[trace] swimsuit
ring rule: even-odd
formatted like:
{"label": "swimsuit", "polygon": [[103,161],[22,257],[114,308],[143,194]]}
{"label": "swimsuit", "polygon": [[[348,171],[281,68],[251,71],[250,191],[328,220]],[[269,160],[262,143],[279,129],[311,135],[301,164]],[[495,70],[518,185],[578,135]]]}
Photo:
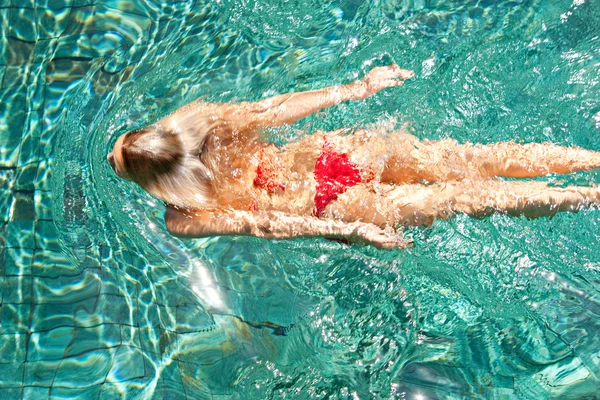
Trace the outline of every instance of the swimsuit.
{"label": "swimsuit", "polygon": [[267,193],[272,194],[279,190],[285,191],[285,187],[281,184],[276,182],[274,179],[275,174],[272,166],[266,166],[263,161],[263,154],[261,150],[260,157],[260,161],[256,172],[256,176],[253,182],[254,186],[263,189],[267,191]]}
{"label": "swimsuit", "polygon": [[327,205],[338,198],[338,195],[343,193],[349,188],[361,182],[360,172],[355,164],[349,160],[347,154],[335,152],[330,144],[325,142],[323,149],[315,164],[314,173],[316,184],[316,191],[314,200],[315,204],[314,215],[318,217],[321,216]]}
{"label": "swimsuit", "polygon": [[[314,175],[316,183],[316,191],[314,199],[315,207],[313,213],[315,216],[320,217],[328,204],[337,199],[340,194],[344,193],[347,189],[356,185],[362,181],[359,169],[355,164],[350,161],[347,154],[336,152],[328,142],[325,142],[314,168]],[[265,166],[262,160],[262,153],[261,153],[259,166],[257,168],[256,177],[253,182],[256,187],[266,190],[268,194],[272,194],[279,190],[285,191],[285,187],[274,180],[275,174],[272,167]],[[250,208],[256,210],[255,203]]]}

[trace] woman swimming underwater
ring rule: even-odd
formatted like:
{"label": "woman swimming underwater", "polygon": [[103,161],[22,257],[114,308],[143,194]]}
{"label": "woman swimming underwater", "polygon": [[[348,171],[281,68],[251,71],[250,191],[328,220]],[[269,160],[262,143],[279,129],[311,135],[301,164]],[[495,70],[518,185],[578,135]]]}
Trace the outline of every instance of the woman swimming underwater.
{"label": "woman swimming underwater", "polygon": [[174,235],[182,237],[202,237],[218,235],[251,235],[264,238],[327,237],[372,244],[381,248],[405,247],[406,243],[399,230],[404,225],[429,225],[437,218],[447,218],[458,212],[481,217],[496,212],[535,217],[552,214],[558,211],[573,211],[600,202],[600,189],[593,187],[550,187],[545,182],[527,181],[505,181],[498,177],[529,178],[554,173],[560,174],[600,167],[600,152],[546,144],[517,144],[509,142],[488,145],[460,144],[453,140],[422,141],[404,131],[388,132],[373,130],[319,132],[280,147],[259,139],[260,129],[291,123],[312,113],[348,100],[364,99],[388,87],[399,86],[414,75],[411,71],[392,66],[373,68],[364,78],[346,85],[305,92],[285,94],[254,103],[223,104],[194,102],[183,107],[149,127],[125,133],[118,138],[108,159],[118,176],[137,183],[144,189],[168,204],[165,216],[166,228]]}

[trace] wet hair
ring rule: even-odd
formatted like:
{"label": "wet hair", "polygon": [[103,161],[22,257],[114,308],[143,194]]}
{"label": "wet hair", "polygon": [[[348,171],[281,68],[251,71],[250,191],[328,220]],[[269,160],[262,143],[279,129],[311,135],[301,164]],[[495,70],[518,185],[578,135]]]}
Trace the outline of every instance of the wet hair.
{"label": "wet hair", "polygon": [[182,207],[192,207],[201,208],[214,205],[216,201],[216,193],[212,178],[213,174],[211,168],[215,168],[209,149],[214,139],[207,133],[210,129],[195,130],[183,129],[176,131],[169,129],[164,125],[155,124],[145,128],[126,133],[121,146],[122,164],[123,171],[127,178],[135,182],[151,194],[170,204]]}
{"label": "wet hair", "polygon": [[180,136],[174,132],[170,131],[165,131],[159,128],[151,127],[128,132],[124,137],[122,146],[123,168],[132,180],[143,186],[148,186],[153,184],[162,177],[175,171],[176,168],[181,165],[185,156],[184,145]]}

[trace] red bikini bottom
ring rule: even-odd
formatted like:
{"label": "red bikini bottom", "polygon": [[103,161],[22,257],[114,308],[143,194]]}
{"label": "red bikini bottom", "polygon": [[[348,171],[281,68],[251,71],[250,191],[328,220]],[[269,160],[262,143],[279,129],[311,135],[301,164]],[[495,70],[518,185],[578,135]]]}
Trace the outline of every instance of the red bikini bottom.
{"label": "red bikini bottom", "polygon": [[[334,151],[332,146],[326,142],[323,146],[322,151],[317,160],[314,169],[314,175],[316,182],[316,191],[314,199],[315,207],[313,213],[317,217],[321,216],[328,204],[337,199],[339,195],[343,193],[349,188],[354,186],[362,181],[359,170],[355,164],[350,161],[347,154]],[[285,187],[273,180],[273,171],[264,167],[261,159],[254,182],[254,186],[266,190],[270,195],[278,190],[285,190]]]}
{"label": "red bikini bottom", "polygon": [[314,216],[321,216],[328,204],[337,199],[339,195],[345,192],[348,188],[352,187],[361,182],[360,172],[355,164],[350,161],[347,154],[335,152],[330,144],[326,142],[323,146],[323,149],[315,164],[314,173],[316,184],[316,192],[314,200],[315,203]]}

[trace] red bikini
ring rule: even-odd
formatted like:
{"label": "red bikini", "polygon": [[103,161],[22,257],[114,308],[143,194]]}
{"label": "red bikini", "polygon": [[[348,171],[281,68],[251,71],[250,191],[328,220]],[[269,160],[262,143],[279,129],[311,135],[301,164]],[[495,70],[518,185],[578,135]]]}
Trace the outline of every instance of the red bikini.
{"label": "red bikini", "polygon": [[347,154],[335,152],[329,143],[325,143],[322,151],[315,164],[314,173],[315,179],[317,183],[316,188],[316,192],[314,200],[315,204],[315,208],[314,212],[315,216],[320,216],[330,202],[337,199],[339,194],[343,193],[349,188],[361,182],[360,172],[356,166],[348,158]]}
{"label": "red bikini", "polygon": [[256,176],[253,182],[254,186],[266,190],[270,194],[275,193],[278,189],[284,191],[285,191],[285,187],[281,184],[277,183],[273,178],[274,174],[272,168],[266,168],[262,162],[262,153],[261,155],[261,161],[257,169]]}
{"label": "red bikini", "polygon": [[[321,216],[328,204],[337,199],[339,195],[343,193],[349,188],[354,186],[362,181],[359,170],[355,164],[350,161],[347,154],[334,151],[332,146],[326,142],[323,146],[322,151],[317,160],[314,169],[314,174],[316,182],[316,191],[314,199],[315,207],[313,212],[316,217]],[[285,190],[284,186],[276,182],[273,178],[274,174],[272,168],[265,167],[262,161],[262,153],[261,160],[257,169],[256,177],[253,182],[256,187],[266,190],[269,194],[273,194],[276,190]]]}

